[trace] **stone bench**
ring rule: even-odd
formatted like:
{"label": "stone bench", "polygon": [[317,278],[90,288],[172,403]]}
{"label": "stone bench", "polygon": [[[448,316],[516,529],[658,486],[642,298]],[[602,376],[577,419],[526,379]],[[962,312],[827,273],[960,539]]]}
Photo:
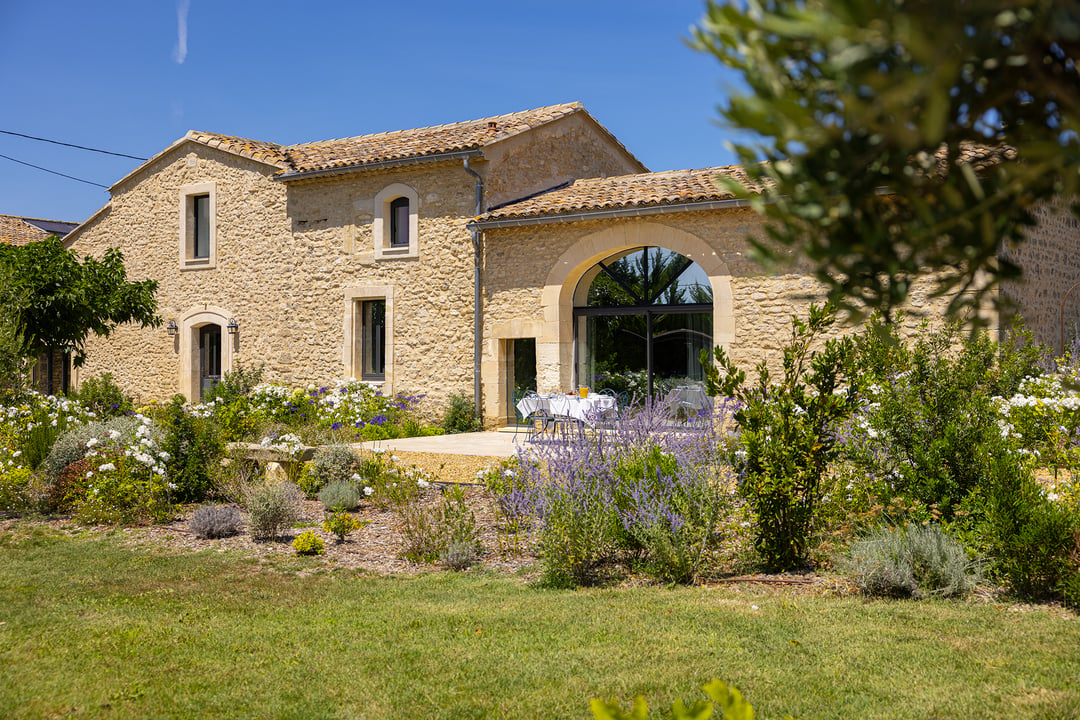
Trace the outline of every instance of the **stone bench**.
{"label": "stone bench", "polygon": [[[264,474],[268,480],[285,480],[291,475],[298,475],[299,467],[292,468],[288,466],[301,465],[313,458],[316,448],[308,446],[298,455],[289,454],[275,448],[266,447],[256,443],[233,442],[226,445],[227,452],[230,457],[254,461],[264,468]],[[295,473],[290,473],[288,469],[293,469]]]}

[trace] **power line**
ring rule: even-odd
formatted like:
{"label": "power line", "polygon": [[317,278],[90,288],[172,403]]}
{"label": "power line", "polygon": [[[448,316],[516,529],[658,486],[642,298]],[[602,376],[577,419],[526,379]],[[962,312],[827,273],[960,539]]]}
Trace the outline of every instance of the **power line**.
{"label": "power line", "polygon": [[91,185],[103,188],[107,190],[109,186],[104,185],[90,181],[85,180],[58,172],[13,158],[0,154],[0,158],[4,158],[13,162],[34,168],[56,175]]}
{"label": "power line", "polygon": [[93,148],[42,138],[4,130],[0,130],[0,133],[59,145],[69,147],[95,152],[143,161],[148,159],[148,158],[119,153]]}

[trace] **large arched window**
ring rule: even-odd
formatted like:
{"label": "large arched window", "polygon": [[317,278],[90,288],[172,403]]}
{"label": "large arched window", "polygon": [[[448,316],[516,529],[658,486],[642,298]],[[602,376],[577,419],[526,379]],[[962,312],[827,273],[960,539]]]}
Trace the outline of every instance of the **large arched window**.
{"label": "large arched window", "polygon": [[701,351],[712,349],[713,295],[708,278],[700,266],[680,254],[659,247],[645,247],[622,252],[597,264],[582,277],[575,294],[575,338],[578,384],[598,388],[608,387],[652,396],[678,386],[698,384],[704,379],[699,359]]}

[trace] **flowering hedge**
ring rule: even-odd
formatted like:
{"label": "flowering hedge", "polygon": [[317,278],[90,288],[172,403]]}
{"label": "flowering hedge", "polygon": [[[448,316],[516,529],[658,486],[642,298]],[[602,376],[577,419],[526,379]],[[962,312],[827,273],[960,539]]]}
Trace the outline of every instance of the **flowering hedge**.
{"label": "flowering hedge", "polygon": [[308,385],[305,389],[273,383],[260,384],[253,388],[249,396],[230,401],[220,397],[208,403],[193,406],[190,411],[199,417],[212,418],[224,426],[248,429],[259,423],[278,423],[294,428],[309,426],[351,432],[354,440],[382,439],[396,435],[415,435],[423,431],[414,416],[423,397],[400,394],[388,396],[366,384],[355,380],[338,380],[331,386]]}

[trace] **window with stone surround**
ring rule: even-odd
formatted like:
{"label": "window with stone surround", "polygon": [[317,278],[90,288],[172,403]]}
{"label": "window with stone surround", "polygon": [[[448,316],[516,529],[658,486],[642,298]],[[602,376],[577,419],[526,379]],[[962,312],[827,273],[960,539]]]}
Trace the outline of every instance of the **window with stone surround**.
{"label": "window with stone surround", "polygon": [[386,325],[385,321],[386,307],[386,300],[366,300],[360,301],[361,329],[360,353],[361,357],[361,379],[369,381],[381,381],[385,379],[385,351]]}
{"label": "window with stone surround", "polygon": [[376,259],[408,258],[418,257],[418,194],[414,188],[401,183],[395,183],[388,186],[376,195],[373,220],[373,231]]}
{"label": "window with stone surround", "polygon": [[216,184],[212,182],[184,186],[180,191],[179,209],[180,213],[180,241],[179,256],[181,269],[203,269],[215,267],[217,258],[216,229]]}
{"label": "window with stone surround", "polygon": [[394,287],[369,285],[345,288],[344,321],[345,338],[343,360],[345,377],[377,384],[385,394],[393,391],[393,303]]}

